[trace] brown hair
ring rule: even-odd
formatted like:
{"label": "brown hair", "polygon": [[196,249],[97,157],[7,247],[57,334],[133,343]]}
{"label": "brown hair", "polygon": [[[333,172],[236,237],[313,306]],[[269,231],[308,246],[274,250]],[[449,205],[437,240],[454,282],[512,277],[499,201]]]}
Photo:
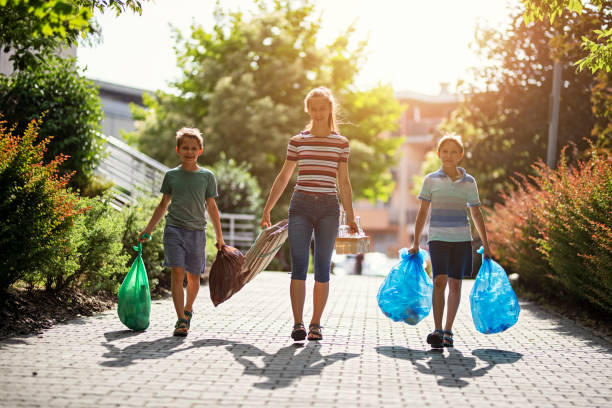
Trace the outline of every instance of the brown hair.
{"label": "brown hair", "polygon": [[[337,105],[333,96],[332,92],[327,88],[322,86],[312,89],[306,96],[304,100],[304,111],[308,113],[309,104],[309,100],[314,97],[321,97],[326,98],[329,102],[331,106],[331,111],[328,120],[329,131],[337,132],[338,130],[336,117]],[[312,126],[312,119],[309,124],[305,128],[305,130],[311,130]]]}
{"label": "brown hair", "polygon": [[448,142],[452,142],[456,143],[459,147],[462,154],[464,153],[464,147],[461,136],[455,133],[447,133],[438,141],[437,148],[437,152],[439,153],[441,147],[444,143]]}
{"label": "brown hair", "polygon": [[182,143],[185,138],[192,138],[197,140],[199,145],[202,150],[203,148],[203,138],[198,128],[183,127],[176,132],[176,143],[177,147],[180,147]]}

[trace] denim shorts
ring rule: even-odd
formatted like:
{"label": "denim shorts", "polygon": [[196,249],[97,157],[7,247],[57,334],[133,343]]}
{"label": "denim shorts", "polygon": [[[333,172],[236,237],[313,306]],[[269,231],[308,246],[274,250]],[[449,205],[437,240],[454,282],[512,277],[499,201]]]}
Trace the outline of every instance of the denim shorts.
{"label": "denim shorts", "polygon": [[164,259],[163,266],[171,268],[174,267],[183,267],[188,272],[192,274],[201,274],[205,271],[206,259],[205,249],[206,245],[206,235],[205,230],[189,230],[169,225],[166,225],[163,236],[164,248]]}
{"label": "denim shorts", "polygon": [[331,259],[339,226],[339,203],[336,195],[324,194],[311,194],[295,191],[292,196],[289,208],[288,229],[288,235],[291,253],[292,270],[291,279],[306,280],[309,262],[311,240],[314,234],[314,265],[315,281],[323,283],[328,282],[330,278]]}
{"label": "denim shorts", "polygon": [[435,241],[428,242],[434,278],[438,275],[447,275],[449,278],[460,279],[471,276],[472,270],[472,247],[470,241],[457,242]]}

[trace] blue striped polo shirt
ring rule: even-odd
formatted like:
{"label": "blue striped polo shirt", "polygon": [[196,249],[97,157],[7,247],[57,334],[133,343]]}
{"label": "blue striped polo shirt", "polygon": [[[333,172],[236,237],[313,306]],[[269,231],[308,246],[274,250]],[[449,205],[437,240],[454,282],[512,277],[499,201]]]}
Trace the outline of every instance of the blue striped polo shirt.
{"label": "blue striped polo shirt", "polygon": [[477,206],[481,205],[479,198],[476,180],[462,168],[456,167],[463,174],[458,180],[454,181],[441,169],[425,176],[418,198],[425,201],[431,202],[431,214],[429,228],[429,241],[463,242],[472,240],[469,220],[467,216],[467,207]]}

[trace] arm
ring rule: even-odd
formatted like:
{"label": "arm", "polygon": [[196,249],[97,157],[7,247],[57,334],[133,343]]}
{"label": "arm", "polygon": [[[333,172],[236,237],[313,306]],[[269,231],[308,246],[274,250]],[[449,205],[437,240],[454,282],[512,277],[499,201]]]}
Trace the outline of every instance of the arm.
{"label": "arm", "polygon": [[261,227],[266,228],[270,227],[270,212],[277,202],[287,185],[296,166],[297,161],[289,160],[285,160],[283,167],[277,176],[274,182],[263,211],[261,222]]}
{"label": "arm", "polygon": [[216,246],[219,251],[225,244],[222,233],[222,229],[221,227],[219,211],[215,199],[212,197],[206,199],[207,207],[207,211],[213,224],[216,236],[217,241]]}
{"label": "arm", "polygon": [[165,214],[171,201],[171,196],[168,194],[163,194],[160,202],[156,208],[149,222],[145,228],[141,232],[138,237],[139,242],[144,242],[148,240],[142,237],[145,233],[151,235],[151,234],[155,227],[161,220]]}
{"label": "arm", "polygon": [[347,217],[347,224],[350,228],[352,233],[358,233],[358,228],[354,219],[354,213],[352,203],[352,187],[350,181],[347,162],[340,162],[338,169],[338,188],[341,201]]}
{"label": "arm", "polygon": [[415,223],[414,238],[413,244],[409,251],[412,255],[419,251],[419,245],[421,236],[427,217],[431,204],[429,201],[421,200],[421,202]]}
{"label": "arm", "polygon": [[483,251],[484,249],[483,255],[488,259],[491,255],[488,239],[486,231],[484,219],[481,210],[480,206],[471,206],[469,207],[471,215],[480,237],[483,245]]}

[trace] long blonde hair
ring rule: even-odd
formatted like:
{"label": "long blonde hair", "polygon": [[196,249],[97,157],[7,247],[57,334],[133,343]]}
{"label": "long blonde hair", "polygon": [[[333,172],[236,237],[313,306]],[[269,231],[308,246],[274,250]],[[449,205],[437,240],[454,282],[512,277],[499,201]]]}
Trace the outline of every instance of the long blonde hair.
{"label": "long blonde hair", "polygon": [[[326,98],[329,102],[331,106],[331,110],[330,114],[328,118],[328,124],[330,132],[338,132],[337,120],[336,119],[337,105],[332,93],[330,89],[321,86],[313,89],[307,94],[304,100],[304,111],[308,113],[309,104],[309,100],[314,97],[322,97]],[[310,131],[313,124],[311,119],[309,124],[305,128],[305,130]]]}

